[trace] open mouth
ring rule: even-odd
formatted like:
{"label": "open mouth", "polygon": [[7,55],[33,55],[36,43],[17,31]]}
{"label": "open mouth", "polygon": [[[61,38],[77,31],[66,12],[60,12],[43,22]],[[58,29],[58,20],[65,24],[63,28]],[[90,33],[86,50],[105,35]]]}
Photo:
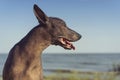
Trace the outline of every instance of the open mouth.
{"label": "open mouth", "polygon": [[59,44],[57,44],[63,47],[63,48],[71,50],[71,49],[75,50],[75,48],[71,42],[69,42],[71,41],[63,37],[59,37],[58,40]]}

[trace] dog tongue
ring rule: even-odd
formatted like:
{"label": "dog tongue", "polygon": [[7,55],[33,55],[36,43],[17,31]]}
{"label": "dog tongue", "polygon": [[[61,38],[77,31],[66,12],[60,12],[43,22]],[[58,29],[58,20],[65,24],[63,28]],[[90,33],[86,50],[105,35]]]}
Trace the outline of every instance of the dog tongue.
{"label": "dog tongue", "polygon": [[71,43],[68,41],[66,41],[66,43],[68,46],[69,47],[74,50],[75,50],[75,48],[72,43]]}
{"label": "dog tongue", "polygon": [[74,51],[75,49],[75,48],[72,44],[71,47]]}

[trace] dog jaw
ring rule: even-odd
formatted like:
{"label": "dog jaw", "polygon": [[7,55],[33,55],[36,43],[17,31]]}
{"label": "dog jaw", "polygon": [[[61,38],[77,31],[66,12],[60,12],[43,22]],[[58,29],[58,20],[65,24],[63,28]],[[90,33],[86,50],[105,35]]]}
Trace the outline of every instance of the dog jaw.
{"label": "dog jaw", "polygon": [[63,37],[58,37],[57,40],[54,41],[54,45],[58,45],[64,48],[64,49],[73,50],[71,49],[75,50],[75,48],[73,44],[72,45],[71,41]]}
{"label": "dog jaw", "polygon": [[71,49],[75,50],[75,48],[71,42],[67,39],[62,37],[61,36],[58,40],[61,44],[61,45],[63,48],[71,50]]}

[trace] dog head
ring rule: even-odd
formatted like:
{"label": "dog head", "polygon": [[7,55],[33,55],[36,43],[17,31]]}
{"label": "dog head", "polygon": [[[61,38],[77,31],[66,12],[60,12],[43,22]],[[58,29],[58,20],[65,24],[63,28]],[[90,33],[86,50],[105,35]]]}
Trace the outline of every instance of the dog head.
{"label": "dog head", "polygon": [[72,50],[70,49],[75,49],[75,48],[71,42],[74,42],[80,39],[81,37],[81,35],[67,27],[66,23],[61,19],[60,18],[52,17],[48,17],[35,3],[34,7],[34,11],[36,18],[37,16],[38,21],[42,27],[45,27],[47,34],[48,32],[51,36],[51,40],[52,38],[51,43],[51,44],[55,45],[59,45],[66,49]]}

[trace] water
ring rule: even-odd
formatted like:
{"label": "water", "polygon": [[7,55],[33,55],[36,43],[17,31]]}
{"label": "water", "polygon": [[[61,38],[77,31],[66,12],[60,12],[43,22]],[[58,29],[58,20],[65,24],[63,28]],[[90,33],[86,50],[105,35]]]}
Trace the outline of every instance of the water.
{"label": "water", "polygon": [[[65,70],[72,70],[87,71],[108,71],[113,69],[114,65],[116,65],[120,64],[120,54],[74,54],[67,53],[63,54],[43,54],[42,59],[43,59],[43,63],[44,73],[49,73],[49,70],[56,70],[60,69]],[[0,76],[2,73],[3,66],[7,57],[7,54],[0,54]]]}

